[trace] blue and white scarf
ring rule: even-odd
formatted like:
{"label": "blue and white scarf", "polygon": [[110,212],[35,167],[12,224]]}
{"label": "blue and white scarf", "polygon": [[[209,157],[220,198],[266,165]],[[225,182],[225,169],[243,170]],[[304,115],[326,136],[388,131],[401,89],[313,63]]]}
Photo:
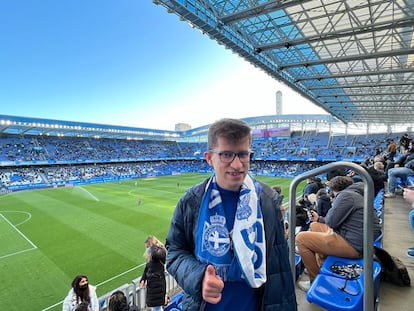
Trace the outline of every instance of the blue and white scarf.
{"label": "blue and white scarf", "polygon": [[246,177],[241,188],[238,201],[233,229],[227,227],[225,213],[220,194],[216,182],[215,176],[212,176],[206,186],[205,192],[203,197],[197,226],[196,257],[202,262],[212,264],[216,270],[216,274],[220,276],[224,281],[237,281],[245,279],[252,288],[257,288],[266,282],[266,257],[265,238],[263,220],[259,200],[261,189],[261,185],[249,176]]}

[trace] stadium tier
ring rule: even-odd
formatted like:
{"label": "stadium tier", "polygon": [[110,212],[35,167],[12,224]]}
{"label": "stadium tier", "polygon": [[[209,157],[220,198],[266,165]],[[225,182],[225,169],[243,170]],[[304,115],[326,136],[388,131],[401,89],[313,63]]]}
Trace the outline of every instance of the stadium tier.
{"label": "stadium tier", "polygon": [[[205,172],[210,170],[209,166],[205,163],[203,153],[207,148],[206,142],[187,142],[177,139],[132,140],[125,136],[112,138],[92,136],[84,137],[43,135],[42,126],[38,124],[38,129],[16,134],[3,130],[0,139],[0,174],[2,191],[8,191],[71,184],[79,184],[162,175],[167,175],[185,172]],[[280,129],[254,130],[252,172],[258,175],[283,176],[292,176],[325,163],[342,160],[362,163],[385,151],[390,138],[397,140],[404,133],[381,133],[358,135],[340,135],[329,132],[322,132],[315,130],[293,131],[285,127]],[[30,127],[26,123],[20,127]],[[85,131],[90,127],[85,124]],[[192,136],[194,132],[186,134]]]}

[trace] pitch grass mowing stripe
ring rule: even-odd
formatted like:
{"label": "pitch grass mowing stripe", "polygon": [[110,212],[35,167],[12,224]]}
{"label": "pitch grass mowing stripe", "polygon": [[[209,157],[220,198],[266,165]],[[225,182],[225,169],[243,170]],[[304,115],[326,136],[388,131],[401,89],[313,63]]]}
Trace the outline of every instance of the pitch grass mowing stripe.
{"label": "pitch grass mowing stripe", "polygon": [[[0,283],[0,301],[2,306],[11,306],[17,310],[41,310],[56,305],[49,310],[61,310],[60,303],[68,292],[73,277],[78,274],[86,274],[94,285],[100,284],[97,290],[100,296],[139,277],[142,273],[143,254],[145,249],[143,242],[148,235],[152,234],[164,241],[168,229],[172,213],[179,199],[190,186],[199,182],[210,174],[196,174],[198,173],[81,186],[84,190],[73,187],[27,191],[0,196],[0,210],[14,226],[19,224],[19,231],[39,248],[32,251],[1,259],[0,272],[2,279]],[[290,180],[271,177],[256,177],[270,185],[281,185],[286,199],[289,188]],[[30,213],[32,218],[22,224],[22,216]],[[0,241],[0,250],[5,246],[12,241]],[[5,213],[14,210],[24,212],[19,215],[12,213]],[[141,205],[136,201],[141,197]]]}

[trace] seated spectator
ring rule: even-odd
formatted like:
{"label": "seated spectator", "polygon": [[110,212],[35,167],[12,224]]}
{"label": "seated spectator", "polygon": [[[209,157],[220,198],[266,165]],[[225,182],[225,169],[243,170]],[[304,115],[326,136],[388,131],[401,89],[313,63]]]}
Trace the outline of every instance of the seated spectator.
{"label": "seated spectator", "polygon": [[308,210],[312,210],[316,209],[316,203],[317,199],[316,197],[316,193],[311,193],[307,195],[305,195],[304,199],[305,205]]}
{"label": "seated spectator", "polygon": [[410,143],[407,153],[400,157],[398,161],[395,162],[394,168],[389,169],[388,174],[388,192],[383,196],[386,198],[391,198],[395,197],[395,192],[397,185],[397,177],[401,177],[404,186],[406,183],[407,177],[414,174],[414,147],[412,143]]}
{"label": "seated spectator", "polygon": [[324,188],[324,185],[319,177],[311,177],[307,179],[307,183],[303,189],[303,197],[305,201],[305,204],[307,208],[311,209],[313,204],[312,203],[308,198],[309,195],[312,194],[316,194],[319,189]]}
{"label": "seated spectator", "polygon": [[387,147],[387,151],[386,157],[387,155],[387,161],[389,161],[393,162],[397,151],[397,145],[393,139],[389,139],[389,142]]}
{"label": "seated spectator", "polygon": [[73,280],[71,284],[71,288],[68,293],[63,303],[62,311],[71,311],[75,310],[80,304],[84,302],[88,304],[90,311],[99,311],[99,304],[96,292],[96,287],[89,284],[87,276],[83,275],[77,275]]}
{"label": "seated spectator", "polygon": [[135,306],[129,306],[125,294],[121,291],[119,290],[112,293],[108,305],[108,311],[138,311],[139,309]]}
{"label": "seated spectator", "polygon": [[[381,161],[377,159],[375,163],[372,165],[368,167],[364,164],[360,164],[368,173],[370,175],[374,185],[374,196],[376,196],[380,190],[384,188],[386,177],[384,169],[384,165]],[[362,178],[357,174],[353,171],[350,171],[348,175],[352,177],[354,183],[362,181]]]}
{"label": "seated spectator", "polygon": [[[413,208],[409,213],[409,221],[411,229],[414,231],[414,189],[412,188],[404,188],[403,196],[406,201],[412,204],[412,208]],[[414,258],[414,247],[410,247],[407,251],[407,256],[411,258]]]}
{"label": "seated spectator", "polygon": [[316,195],[316,211],[319,216],[325,217],[332,205],[331,201],[331,197],[328,194],[325,189],[319,189]]}
{"label": "seated spectator", "polygon": [[273,186],[272,188],[278,193],[281,198],[280,201],[279,209],[280,209],[282,216],[283,221],[284,219],[284,227],[286,239],[288,238],[289,231],[289,224],[287,220],[286,219],[286,213],[287,207],[283,204],[283,200],[284,196],[282,193],[282,190],[280,186]]}
{"label": "seated spectator", "polygon": [[374,196],[376,196],[379,192],[381,190],[384,188],[386,177],[384,169],[384,164],[380,161],[376,161],[378,162],[374,162],[373,166],[368,167],[367,170],[370,175],[372,178],[374,185]]}
{"label": "seated spectator", "polygon": [[282,190],[280,186],[273,186],[272,188],[278,193],[281,198],[281,204],[279,206],[280,209],[282,214],[282,218],[285,219],[285,214],[287,207],[282,203],[283,201],[284,195],[282,194]]}
{"label": "seated spectator", "polygon": [[[307,291],[318,273],[325,257],[331,255],[349,258],[360,258],[363,254],[364,201],[364,184],[360,182],[354,184],[351,178],[347,176],[336,176],[329,182],[329,186],[335,197],[332,203],[332,207],[325,217],[320,216],[313,210],[310,219],[311,219],[310,230],[299,232],[296,237],[296,244],[303,262],[308,272],[309,281],[300,281],[298,285],[300,289]],[[378,218],[373,208],[372,210],[373,224],[373,233],[374,241],[380,235],[381,229]]]}
{"label": "seated spectator", "polygon": [[406,133],[402,135],[399,141],[400,151],[401,154],[405,153],[405,151],[409,148],[409,144],[410,140],[408,134],[409,133]]}
{"label": "seated spectator", "polygon": [[296,206],[296,227],[300,227],[301,232],[302,231],[304,231],[308,230],[309,226],[309,221],[307,215],[305,203],[303,198],[302,198],[298,200]]}
{"label": "seated spectator", "polygon": [[326,179],[329,181],[333,178],[337,176],[346,176],[347,174],[346,170],[343,168],[337,168],[332,170],[327,173]]}

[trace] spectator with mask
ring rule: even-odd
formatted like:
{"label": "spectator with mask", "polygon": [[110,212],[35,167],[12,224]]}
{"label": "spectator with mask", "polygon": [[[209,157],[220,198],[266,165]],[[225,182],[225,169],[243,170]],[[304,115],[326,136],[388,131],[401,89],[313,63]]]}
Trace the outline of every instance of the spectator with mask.
{"label": "spectator with mask", "polygon": [[[309,281],[299,281],[298,285],[300,289],[307,291],[318,273],[325,258],[330,255],[349,258],[360,258],[363,254],[364,201],[363,197],[364,191],[364,184],[361,182],[353,183],[352,178],[348,176],[336,176],[329,182],[329,186],[335,197],[332,202],[332,206],[325,217],[320,216],[314,210],[311,215],[311,219],[310,230],[299,232],[296,237],[296,244],[303,262],[308,272]],[[373,225],[373,234],[374,240],[381,234],[381,226],[374,209],[372,209]]]}
{"label": "spectator with mask", "polygon": [[257,181],[249,175],[252,136],[250,127],[243,121],[235,119],[221,119],[210,126],[208,133],[208,150],[204,153],[207,163],[213,167],[215,173],[201,183],[190,188],[179,201],[173,215],[166,242],[168,251],[167,260],[167,269],[184,291],[183,302],[183,310],[193,311],[198,310],[212,311],[217,310],[257,311],[270,310],[297,311],[294,281],[289,262],[288,248],[284,233],[280,205],[280,196],[269,186]]}
{"label": "spectator with mask", "polygon": [[77,275],[73,280],[71,284],[71,288],[63,303],[62,311],[74,311],[82,303],[87,303],[90,311],[99,311],[99,304],[96,292],[96,288],[88,283],[88,279],[86,275]]}

